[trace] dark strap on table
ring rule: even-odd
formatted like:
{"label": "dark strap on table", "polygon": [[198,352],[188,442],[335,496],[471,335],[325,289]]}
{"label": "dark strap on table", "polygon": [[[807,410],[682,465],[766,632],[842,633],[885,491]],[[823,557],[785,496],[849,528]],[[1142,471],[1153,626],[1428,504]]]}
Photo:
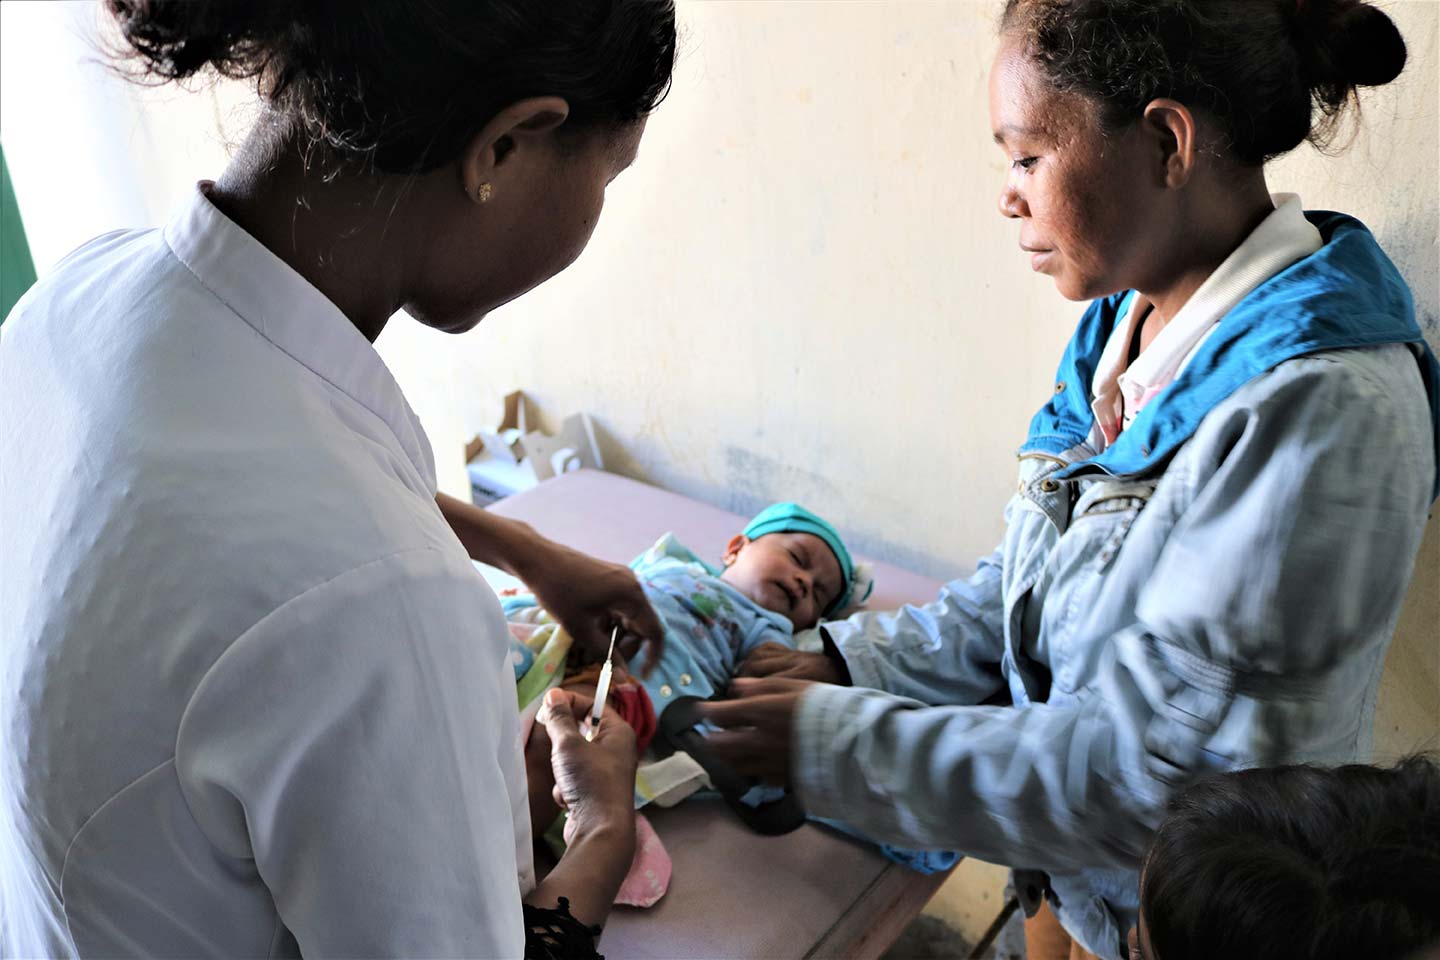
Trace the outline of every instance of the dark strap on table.
{"label": "dark strap on table", "polygon": [[743,803],[741,798],[758,784],[739,774],[710,750],[703,735],[694,727],[702,720],[698,706],[706,702],[699,697],[688,696],[675,699],[665,709],[659,719],[659,734],[676,749],[684,751],[705,770],[712,784],[735,814],[754,831],[763,835],[779,835],[791,832],[804,824],[806,816],[794,794],[787,790],[783,796],[757,805]]}

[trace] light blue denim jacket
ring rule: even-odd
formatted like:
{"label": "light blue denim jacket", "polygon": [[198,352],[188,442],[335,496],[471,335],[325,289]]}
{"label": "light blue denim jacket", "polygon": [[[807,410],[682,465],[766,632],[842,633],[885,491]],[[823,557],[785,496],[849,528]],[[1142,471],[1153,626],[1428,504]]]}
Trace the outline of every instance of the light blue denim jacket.
{"label": "light blue denim jacket", "polygon": [[1309,213],[1325,241],[1322,249],[1267,280],[1226,315],[1182,373],[1103,454],[1089,448],[1091,378],[1126,295],[1094,302],[1085,314],[1061,364],[1055,395],[1035,417],[1019,458],[1019,490],[1007,505],[1004,541],[969,579],[950,582],[928,606],[864,613],[827,627],[847,661],[855,687],[814,686],[800,701],[793,738],[795,783],[809,813],[846,820],[880,839],[910,846],[954,849],[1014,868],[1022,897],[1049,886],[1063,924],[1088,950],[1113,959],[1137,913],[1138,860],[1172,790],[1199,774],[1234,767],[1308,761],[1327,764],[1367,759],[1379,676],[1436,488],[1440,372],[1415,323],[1409,290],[1363,225],[1339,214]]}

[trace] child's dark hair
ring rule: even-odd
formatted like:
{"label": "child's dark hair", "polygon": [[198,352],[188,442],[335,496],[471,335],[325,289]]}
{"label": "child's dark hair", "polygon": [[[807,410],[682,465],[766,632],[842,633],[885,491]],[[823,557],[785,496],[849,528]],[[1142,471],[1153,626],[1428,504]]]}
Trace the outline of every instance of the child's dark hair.
{"label": "child's dark hair", "polygon": [[1143,860],[1140,905],[1154,960],[1212,960],[1216,958],[1264,958],[1268,960],[1336,960],[1366,957],[1404,958],[1440,939],[1440,767],[1423,757],[1411,757],[1389,770],[1360,764],[1331,768],[1289,766],[1235,771],[1200,781],[1175,797]]}
{"label": "child's dark hair", "polygon": [[1157,98],[1172,98],[1211,119],[1240,164],[1255,167],[1307,140],[1326,146],[1346,105],[1356,101],[1356,86],[1383,85],[1398,76],[1406,61],[1406,46],[1393,22],[1382,11],[1358,0],[1007,0],[1002,17],[1002,32],[1019,31],[1033,56],[1058,88],[1082,93],[1101,103],[1105,125],[1113,129],[1138,120],[1146,104]]}
{"label": "child's dark hair", "polygon": [[557,95],[567,99],[571,110],[561,133],[620,127],[649,113],[663,97],[671,80],[676,40],[673,0],[223,0],[107,0],[129,50],[120,51],[138,65],[140,74],[164,81],[187,78],[210,67],[230,78],[256,78],[269,105],[341,161],[357,161],[385,173],[424,172],[455,158],[472,135],[508,104],[530,96]]}

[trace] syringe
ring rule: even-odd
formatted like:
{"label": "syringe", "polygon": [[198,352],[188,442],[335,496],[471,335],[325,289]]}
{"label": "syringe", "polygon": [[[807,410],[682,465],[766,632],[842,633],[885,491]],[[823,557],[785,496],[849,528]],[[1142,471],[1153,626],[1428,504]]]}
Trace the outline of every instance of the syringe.
{"label": "syringe", "polygon": [[598,731],[608,695],[609,688],[611,683],[613,654],[619,627],[616,625],[613,630],[608,652],[600,673],[590,719],[589,728],[584,736],[587,742],[592,741]]}

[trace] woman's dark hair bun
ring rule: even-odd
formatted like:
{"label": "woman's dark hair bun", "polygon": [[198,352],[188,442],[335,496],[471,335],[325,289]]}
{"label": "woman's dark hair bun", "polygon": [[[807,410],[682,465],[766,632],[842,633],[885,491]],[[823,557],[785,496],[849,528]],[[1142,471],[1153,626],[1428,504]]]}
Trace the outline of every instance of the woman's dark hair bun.
{"label": "woman's dark hair bun", "polygon": [[1157,98],[1174,98],[1210,118],[1238,163],[1257,166],[1308,140],[1320,147],[1331,143],[1346,109],[1357,102],[1356,87],[1386,84],[1400,75],[1406,60],[1406,45],[1393,21],[1382,10],[1360,0],[1006,0],[1001,30],[1022,36],[1034,58],[1058,89],[1080,92],[1099,102],[1106,125],[1117,127],[1138,120],[1146,104]]}
{"label": "woman's dark hair bun", "polygon": [[107,0],[125,42],[132,48],[132,56],[140,61],[143,72],[161,80],[182,80],[211,67],[226,77],[249,77],[262,71],[293,16],[297,3],[233,0]]}
{"label": "woman's dark hair bun", "polygon": [[268,105],[341,163],[358,163],[385,173],[424,172],[453,159],[478,129],[509,104],[531,96],[554,95],[567,99],[570,109],[561,134],[621,127],[650,113],[669,90],[677,40],[672,0],[298,0],[106,0],[123,39],[117,53],[135,67],[139,79],[182,80],[210,69],[229,78],[255,78]]}
{"label": "woman's dark hair bun", "polygon": [[1379,86],[1394,80],[1403,70],[1407,54],[1405,43],[1391,18],[1375,6],[1355,0],[1303,0],[1297,11],[1300,53],[1317,88],[1325,87],[1324,96],[1334,93],[1337,104],[1342,102],[1355,86]]}

